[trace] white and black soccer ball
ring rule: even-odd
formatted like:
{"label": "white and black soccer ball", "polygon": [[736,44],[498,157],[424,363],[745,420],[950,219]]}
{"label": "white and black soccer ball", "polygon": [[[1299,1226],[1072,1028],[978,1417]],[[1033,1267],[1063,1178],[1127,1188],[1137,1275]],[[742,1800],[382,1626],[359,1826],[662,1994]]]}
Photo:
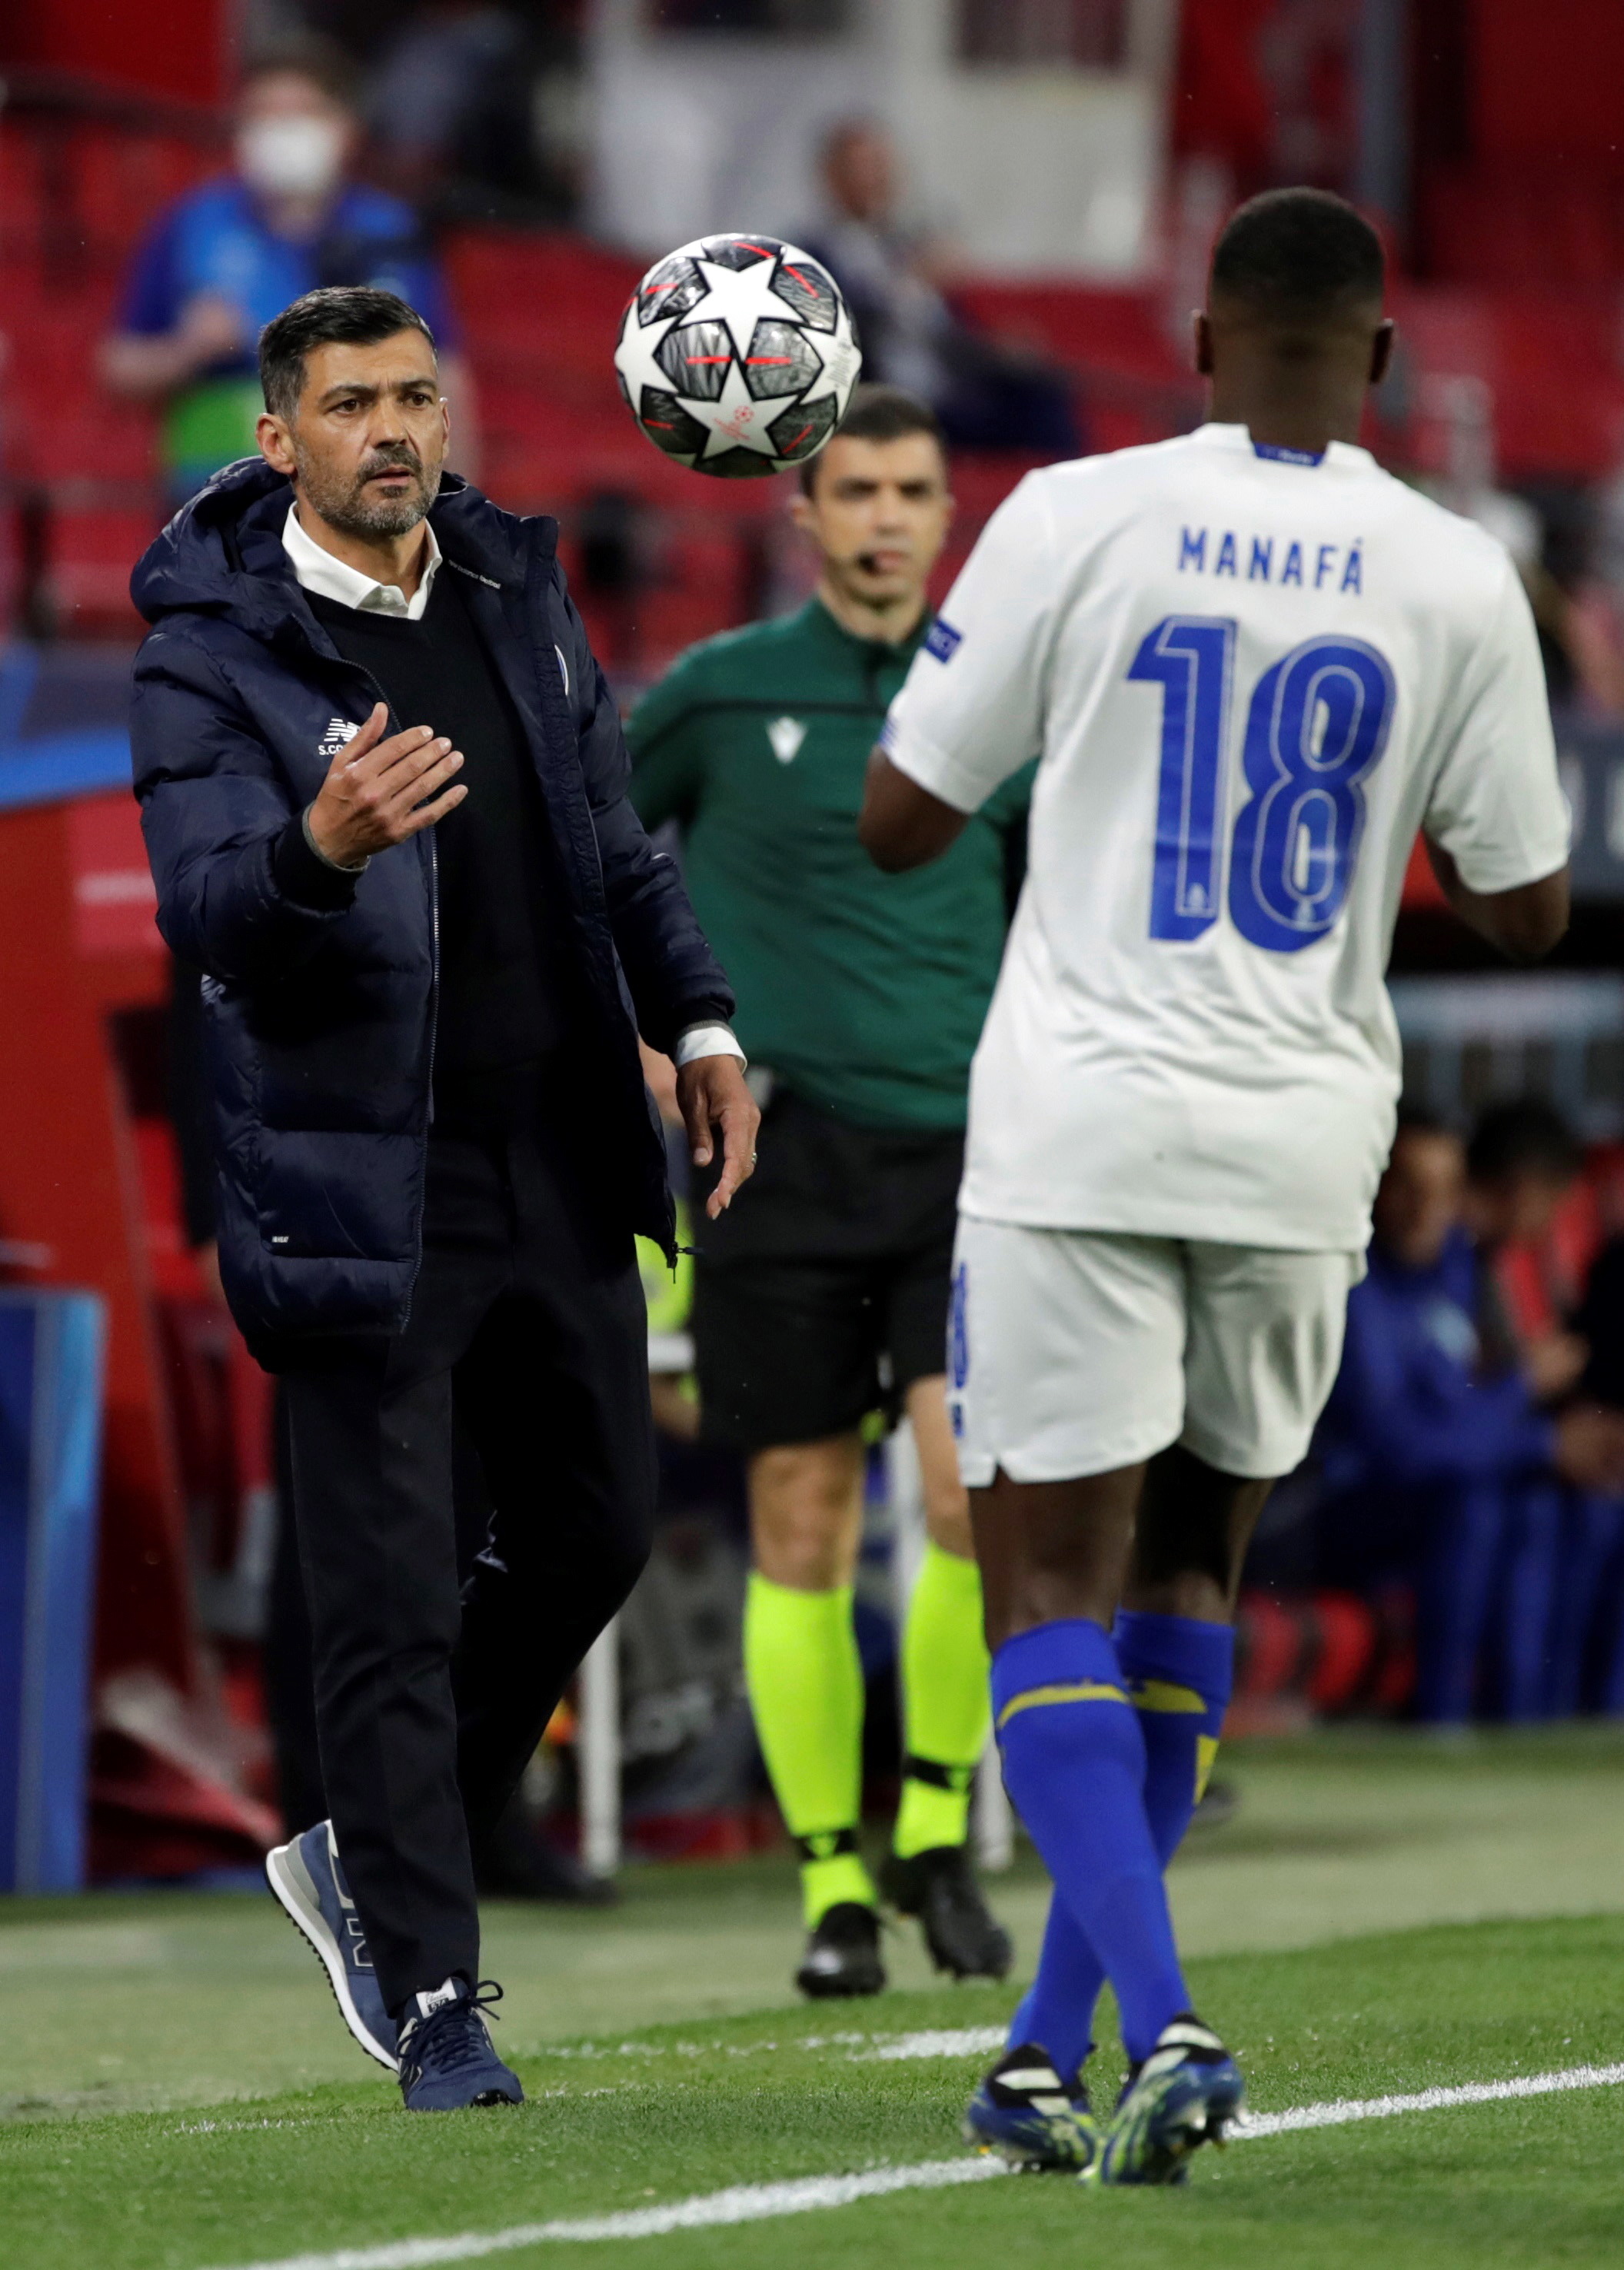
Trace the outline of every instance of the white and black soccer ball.
{"label": "white and black soccer ball", "polygon": [[823,448],[844,413],[862,366],[849,311],[829,271],[798,249],[771,236],[728,233],[693,241],[664,257],[646,273],[627,308],[614,359],[623,394],[641,431],[666,456],[705,474],[734,478],[768,475],[800,465]]}

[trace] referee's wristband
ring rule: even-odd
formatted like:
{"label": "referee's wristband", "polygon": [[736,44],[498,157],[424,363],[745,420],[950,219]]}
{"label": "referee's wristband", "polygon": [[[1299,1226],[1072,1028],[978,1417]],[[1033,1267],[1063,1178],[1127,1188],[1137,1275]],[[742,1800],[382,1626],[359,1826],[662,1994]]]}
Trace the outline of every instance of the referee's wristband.
{"label": "referee's wristband", "polygon": [[744,1068],[748,1061],[730,1028],[722,1022],[692,1024],[679,1035],[672,1051],[672,1059],[678,1069],[702,1057],[725,1055],[734,1057]]}

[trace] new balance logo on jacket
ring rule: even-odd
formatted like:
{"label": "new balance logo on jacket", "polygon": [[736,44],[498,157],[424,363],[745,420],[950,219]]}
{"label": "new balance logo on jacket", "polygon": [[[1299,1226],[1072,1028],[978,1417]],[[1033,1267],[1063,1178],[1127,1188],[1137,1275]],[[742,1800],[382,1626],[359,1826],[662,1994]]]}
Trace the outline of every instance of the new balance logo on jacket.
{"label": "new balance logo on jacket", "polygon": [[356,724],[337,716],[330,721],[317,748],[318,756],[329,761],[359,733],[360,728]]}

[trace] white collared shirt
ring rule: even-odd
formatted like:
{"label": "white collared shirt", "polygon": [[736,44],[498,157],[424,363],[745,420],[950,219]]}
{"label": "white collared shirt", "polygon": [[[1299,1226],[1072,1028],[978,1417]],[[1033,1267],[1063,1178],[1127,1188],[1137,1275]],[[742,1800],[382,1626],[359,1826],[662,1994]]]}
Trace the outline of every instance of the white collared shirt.
{"label": "white collared shirt", "polygon": [[283,544],[301,588],[347,606],[411,621],[422,619],[442,557],[432,524],[423,523],[426,544],[425,563],[415,591],[409,600],[399,585],[382,583],[352,567],[317,544],[303,528],[295,505],[291,507],[283,530]]}
{"label": "white collared shirt", "polygon": [[[295,506],[291,506],[283,530],[283,543],[300,587],[347,606],[412,622],[422,619],[443,556],[431,524],[424,523],[427,553],[416,590],[409,600],[399,585],[385,585],[353,568],[315,543],[303,528]],[[705,1055],[725,1054],[746,1061],[735,1036],[724,1024],[716,1023],[691,1026],[678,1038],[672,1057],[679,1068]],[[319,849],[309,831],[308,809],[303,818],[306,838],[315,856],[330,867],[338,865]],[[337,872],[360,873],[368,863],[363,860],[355,867]]]}

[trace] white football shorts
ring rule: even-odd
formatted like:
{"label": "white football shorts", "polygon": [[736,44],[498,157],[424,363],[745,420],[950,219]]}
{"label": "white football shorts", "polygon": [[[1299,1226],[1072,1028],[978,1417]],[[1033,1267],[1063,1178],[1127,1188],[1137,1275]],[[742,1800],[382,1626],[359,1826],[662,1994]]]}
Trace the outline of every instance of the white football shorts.
{"label": "white football shorts", "polygon": [[1347,1294],[1365,1271],[1362,1254],[1294,1251],[1101,1232],[1044,1229],[961,1217],[957,1233],[947,1363],[950,1407],[965,1485],[987,1487],[998,1468],[1018,1483],[1072,1480],[1134,1465],[1177,1443],[1221,1473],[1256,1480],[1285,1475],[1299,1465],[1335,1379],[1342,1353]]}

